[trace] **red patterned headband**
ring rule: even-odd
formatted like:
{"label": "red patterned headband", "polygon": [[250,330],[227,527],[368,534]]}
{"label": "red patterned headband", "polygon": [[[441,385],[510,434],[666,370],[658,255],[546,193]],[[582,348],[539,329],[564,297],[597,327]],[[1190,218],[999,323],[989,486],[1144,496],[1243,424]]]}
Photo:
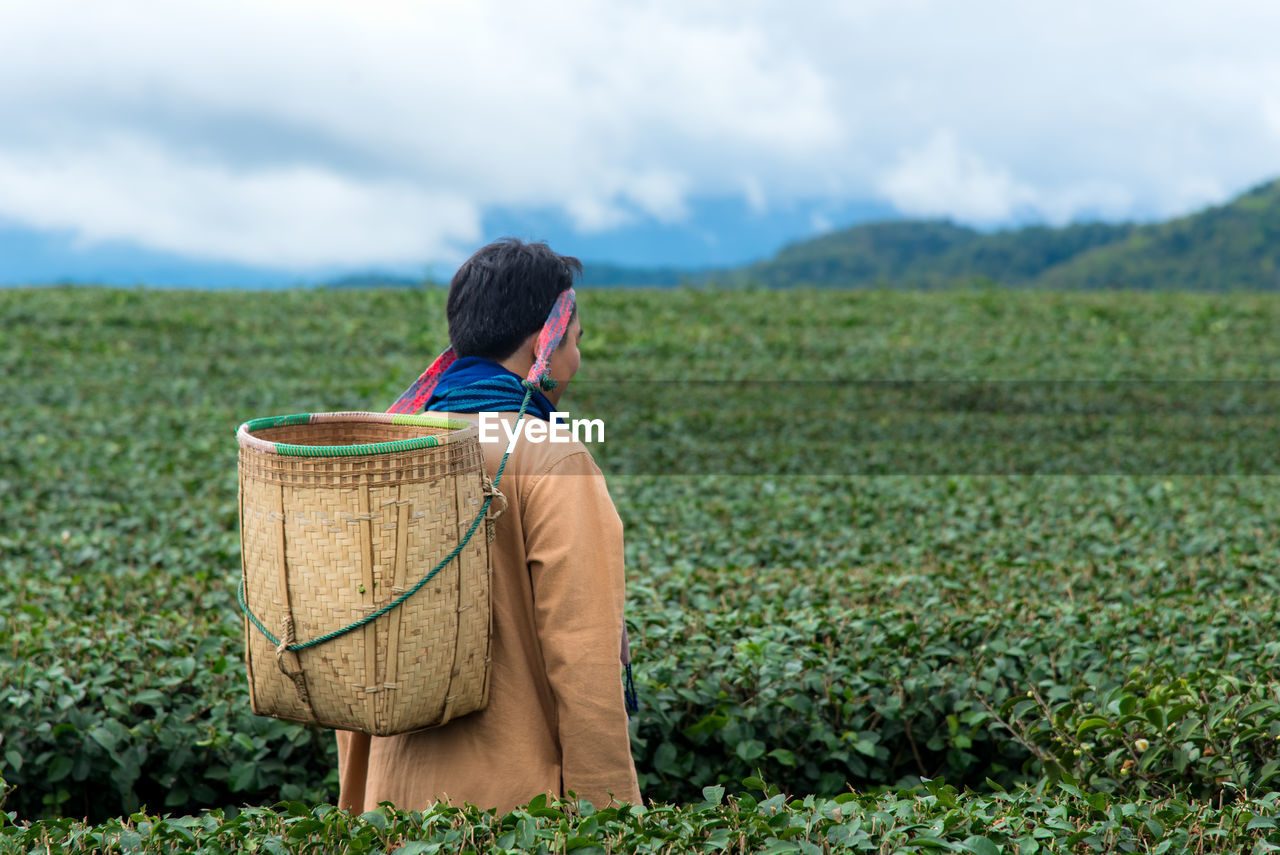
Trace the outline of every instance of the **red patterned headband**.
{"label": "red patterned headband", "polygon": [[[526,378],[526,382],[546,391],[555,387],[555,382],[547,372],[550,359],[566,333],[576,305],[575,289],[571,288],[560,294],[550,312],[538,338],[535,361]],[[421,411],[431,396],[442,374],[458,357],[451,346],[443,351],[409,388],[405,390],[386,412],[401,414],[411,414]]]}

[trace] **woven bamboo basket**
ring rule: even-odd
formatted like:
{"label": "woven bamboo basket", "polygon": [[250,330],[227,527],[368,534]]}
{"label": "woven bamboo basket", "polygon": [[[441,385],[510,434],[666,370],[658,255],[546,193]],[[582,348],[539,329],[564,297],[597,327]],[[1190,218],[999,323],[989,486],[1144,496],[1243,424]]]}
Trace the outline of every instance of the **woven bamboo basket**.
{"label": "woven bamboo basket", "polygon": [[382,736],[434,727],[485,706],[488,694],[492,512],[506,502],[489,483],[473,423],[433,416],[374,413],[320,413],[253,420],[238,428],[242,583],[240,590],[252,708],[256,714]]}

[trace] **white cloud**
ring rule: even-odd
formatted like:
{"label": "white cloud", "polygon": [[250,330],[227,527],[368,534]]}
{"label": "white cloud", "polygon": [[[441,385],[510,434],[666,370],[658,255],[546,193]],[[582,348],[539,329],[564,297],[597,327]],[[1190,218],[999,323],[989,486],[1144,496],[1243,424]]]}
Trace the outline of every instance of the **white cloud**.
{"label": "white cloud", "polygon": [[819,234],[831,231],[834,225],[830,218],[818,211],[815,211],[810,214],[809,221],[811,230],[815,233]]}
{"label": "white cloud", "polygon": [[1077,219],[1090,220],[1116,220],[1125,218],[1138,209],[1133,192],[1118,181],[1088,179],[1075,181],[1064,186],[1052,186],[1038,193],[1034,205],[1035,213],[1051,224],[1061,225]]}
{"label": "white cloud", "polygon": [[[555,206],[584,230],[608,229],[642,216],[673,223],[687,216],[688,195],[716,188],[718,177],[703,171],[707,158],[750,162],[778,171],[837,141],[841,132],[822,79],[796,46],[777,45],[757,23],[727,24],[720,15],[705,19],[672,4],[626,6],[576,2],[524,6],[498,3],[191,2],[165,8],[139,1],[92,5],[53,0],[0,8],[0,77],[31,82],[0,91],[0,165],[7,165],[0,210],[20,222],[70,228],[89,239],[113,237],[225,259],[302,267],[346,259],[370,262],[475,239],[479,212],[488,206]],[[104,134],[128,138],[130,146],[99,147]],[[149,214],[141,200],[171,202]]]}
{"label": "white cloud", "polygon": [[644,212],[661,222],[673,222],[683,219],[688,213],[685,200],[690,182],[684,174],[660,169],[650,169],[628,177],[623,184],[625,196]]}
{"label": "white cloud", "polygon": [[1264,118],[1268,128],[1276,143],[1280,143],[1280,95],[1272,95],[1265,100],[1264,107]]}
{"label": "white cloud", "polygon": [[[1220,3],[1080,0],[1074,3],[1047,4],[992,0],[962,4],[916,0],[901,8],[851,4],[827,16],[797,17],[797,27],[827,79],[842,81],[833,98],[851,133],[845,187],[874,190],[906,154],[930,143],[939,129],[950,129],[966,155],[993,175],[1008,178],[1013,198],[1052,218],[1070,218],[1100,211],[1119,217],[1156,217],[1187,212],[1187,207],[1220,200],[1280,172],[1280,152],[1268,121],[1268,109],[1280,87],[1280,57],[1275,53],[1273,33],[1280,31],[1280,5],[1259,0],[1224,0]],[[960,195],[948,214],[966,218],[972,203]],[[1214,199],[1203,194],[1214,183],[1220,190]]]}
{"label": "white cloud", "polygon": [[427,193],[410,185],[377,181],[360,181],[312,166],[285,166],[273,169],[231,171],[224,166],[171,157],[171,153],[134,139],[105,139],[88,149],[53,152],[0,153],[0,215],[43,228],[76,231],[84,242],[122,240],[177,253],[287,269],[331,265],[355,266],[376,262],[410,264],[448,253],[450,241],[473,241],[480,233],[479,210],[463,197]]}
{"label": "white cloud", "polygon": [[749,209],[756,214],[763,214],[768,209],[768,200],[762,182],[752,174],[742,180],[742,195]]}
{"label": "white cloud", "polygon": [[592,233],[606,231],[622,226],[633,221],[633,215],[622,207],[595,196],[583,195],[567,199],[564,204],[565,210],[577,230],[582,233]]}
{"label": "white cloud", "polygon": [[963,220],[981,223],[1006,221],[1033,206],[1036,192],[1030,187],[1017,181],[1005,171],[986,164],[972,154],[961,150],[951,131],[938,131],[926,145],[905,152],[877,183],[877,189],[902,212],[919,216],[953,216]]}
{"label": "white cloud", "polygon": [[757,211],[809,198],[838,202],[882,196],[904,210],[990,223],[1027,212],[1057,222],[1080,216],[1162,216],[1221,199],[1280,171],[1280,62],[1273,48],[1280,6],[1265,0],[1037,4],[999,0],[778,4],[757,0],[612,4],[574,0],[541,3],[299,0],[189,0],[179,5],[132,0],[87,4],[70,0],[6,0],[0,7],[0,79],[23,82],[0,89],[0,213],[21,223],[70,229],[88,240],[118,239],[207,257],[298,268],[446,257],[477,238],[481,213],[491,207],[558,208],[582,231],[611,229],[644,218],[680,223],[695,196],[739,197]]}

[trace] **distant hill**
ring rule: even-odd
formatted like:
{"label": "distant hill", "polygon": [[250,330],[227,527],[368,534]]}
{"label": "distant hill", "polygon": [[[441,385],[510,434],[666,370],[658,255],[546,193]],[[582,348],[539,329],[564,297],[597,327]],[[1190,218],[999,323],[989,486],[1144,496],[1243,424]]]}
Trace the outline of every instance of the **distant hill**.
{"label": "distant hill", "polygon": [[[711,271],[643,270],[591,265],[586,282],[601,285],[660,285],[717,283],[727,285],[923,288],[938,288],[981,281],[1016,287],[1064,289],[1128,288],[1182,290],[1280,290],[1280,179],[1256,187],[1229,203],[1156,225],[1088,223],[1057,227],[1036,226],[986,233],[946,221],[888,221],[863,224],[786,246],[771,258],[743,267]],[[598,270],[603,274],[599,282],[590,277]]]}
{"label": "distant hill", "polygon": [[1227,204],[1170,221],[1136,228],[1123,240],[1082,253],[1067,262],[1045,271],[1035,284],[1051,288],[1133,288],[1155,290],[1280,290],[1280,179],[1256,187]]}
{"label": "distant hill", "polygon": [[799,284],[830,286],[942,287],[957,281],[987,279],[1010,285],[1026,285],[1040,275],[1089,250],[1117,242],[1128,236],[1135,227],[1124,225],[1091,224],[1054,228],[1039,226],[987,234],[945,221],[898,221],[862,225],[785,247],[773,258],[735,272],[735,281],[754,281],[773,288]]}
{"label": "distant hill", "polygon": [[975,230],[941,221],[893,221],[865,224],[786,246],[774,258],[747,267],[740,273],[747,278],[772,287],[794,284],[829,284],[866,285],[913,282],[917,284],[950,253],[982,238]]}

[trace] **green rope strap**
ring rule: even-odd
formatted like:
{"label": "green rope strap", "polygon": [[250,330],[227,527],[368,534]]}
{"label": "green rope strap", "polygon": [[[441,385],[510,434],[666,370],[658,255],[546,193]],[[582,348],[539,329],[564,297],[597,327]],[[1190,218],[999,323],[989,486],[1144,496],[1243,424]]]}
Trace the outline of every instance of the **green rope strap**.
{"label": "green rope strap", "polygon": [[[286,645],[284,649],[296,652],[322,644],[364,626],[398,607],[410,598],[455,558],[466,546],[485,516],[494,496],[490,494],[485,497],[483,505],[458,545],[434,568],[411,588],[397,598],[371,613],[342,628],[304,642],[297,642]],[[243,613],[258,631],[274,646],[280,647],[280,640],[268,630],[250,608],[246,600],[245,581],[242,576],[237,592],[239,605]],[[526,391],[516,422],[516,431],[527,410],[534,388],[528,380],[523,380]],[[509,446],[502,458],[493,482],[495,491],[501,479],[511,451]]]}

